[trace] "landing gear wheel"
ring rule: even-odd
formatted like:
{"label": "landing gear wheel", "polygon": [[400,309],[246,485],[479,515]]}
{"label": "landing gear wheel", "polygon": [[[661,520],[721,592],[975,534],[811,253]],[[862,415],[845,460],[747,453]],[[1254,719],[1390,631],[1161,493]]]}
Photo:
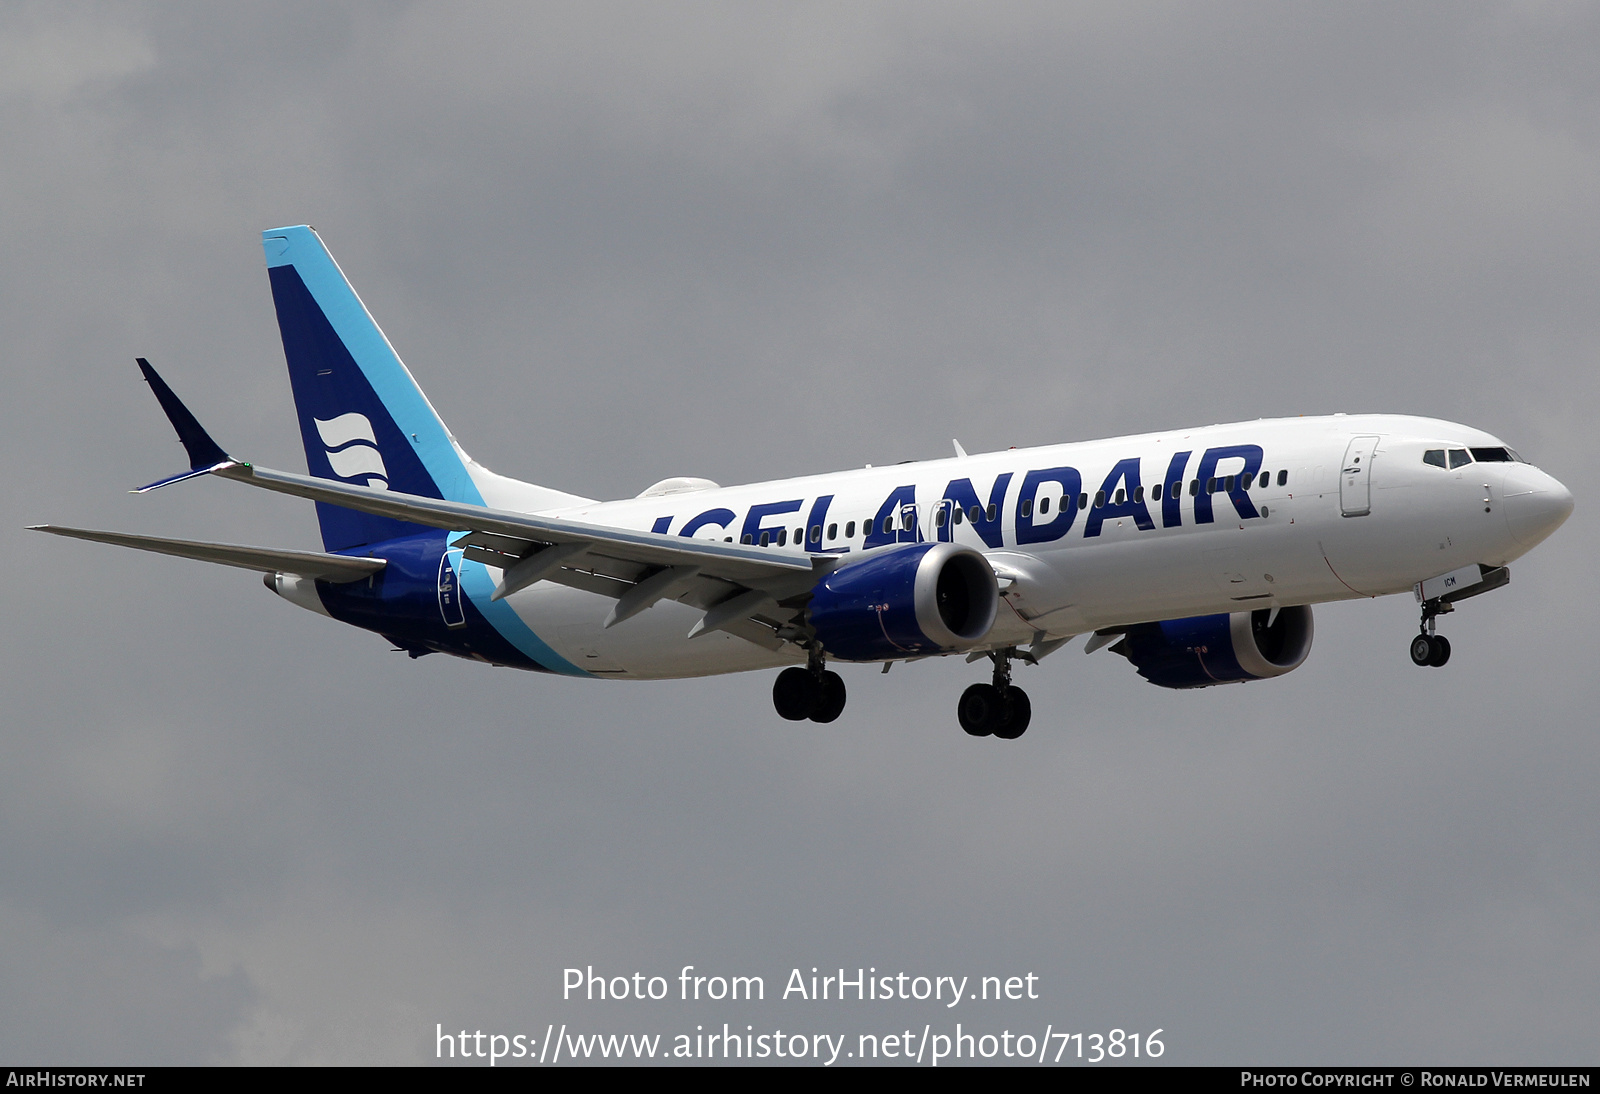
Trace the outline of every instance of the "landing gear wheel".
{"label": "landing gear wheel", "polygon": [[812,722],[827,723],[834,721],[842,712],[846,704],[846,690],[842,678],[836,673],[830,670],[821,673],[819,677],[815,677],[818,683],[818,696],[816,704],[810,715]]}
{"label": "landing gear wheel", "polygon": [[1031,719],[1031,703],[1025,691],[1014,686],[1007,689],[1002,704],[1002,708],[1006,715],[1001,725],[996,726],[993,732],[998,739],[1012,740],[1021,737],[1027,729]]}
{"label": "landing gear wheel", "polygon": [[822,689],[814,675],[805,668],[790,667],[779,674],[773,686],[773,701],[777,713],[786,720],[799,721],[810,718],[818,707],[822,694]]}
{"label": "landing gear wheel", "polygon": [[1433,650],[1427,662],[1430,667],[1443,667],[1448,661],[1451,654],[1451,646],[1447,638],[1442,635],[1434,635],[1432,638]]}
{"label": "landing gear wheel", "polygon": [[1410,657],[1414,664],[1420,667],[1428,666],[1434,656],[1434,643],[1432,638],[1426,634],[1419,634],[1411,640],[1409,648]]}
{"label": "landing gear wheel", "polygon": [[976,737],[989,736],[995,732],[995,726],[1003,709],[998,690],[993,685],[980,683],[969,686],[963,693],[958,703],[958,720],[964,732]]}

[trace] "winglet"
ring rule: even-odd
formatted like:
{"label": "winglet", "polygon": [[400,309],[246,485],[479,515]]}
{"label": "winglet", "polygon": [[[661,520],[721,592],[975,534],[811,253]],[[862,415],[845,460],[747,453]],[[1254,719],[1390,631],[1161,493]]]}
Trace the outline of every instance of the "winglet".
{"label": "winglet", "polygon": [[135,359],[140,369],[177,433],[190,458],[191,470],[138,488],[132,492],[141,493],[203,474],[234,462],[207,433],[194,416],[143,357]]}

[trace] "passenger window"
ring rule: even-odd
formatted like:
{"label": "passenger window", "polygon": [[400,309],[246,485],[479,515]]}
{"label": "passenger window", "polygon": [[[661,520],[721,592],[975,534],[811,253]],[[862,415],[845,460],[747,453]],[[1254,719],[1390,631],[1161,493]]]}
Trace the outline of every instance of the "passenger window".
{"label": "passenger window", "polygon": [[1104,507],[1106,502],[1106,496],[1105,491],[1101,490],[1096,493],[1094,500],[1094,508],[1098,509]]}
{"label": "passenger window", "polygon": [[1025,518],[1030,518],[1032,514],[1032,503],[1031,499],[1025,499],[1021,502],[1020,511],[1020,515]]}
{"label": "passenger window", "polygon": [[1163,485],[1158,483],[1153,487],[1152,494],[1152,499],[1156,501],[1160,501],[1162,497]]}
{"label": "passenger window", "polygon": [[761,547],[765,547],[769,546],[770,540],[770,532],[766,531],[763,531],[760,536],[759,544]]}
{"label": "passenger window", "polygon": [[854,521],[850,521],[846,523],[845,536],[848,539],[854,538],[856,531],[856,525]]}
{"label": "passenger window", "polygon": [[1453,449],[1449,451],[1449,464],[1451,469],[1466,465],[1472,462],[1471,458],[1466,450]]}
{"label": "passenger window", "polygon": [[836,523],[831,523],[828,527],[827,534],[827,538],[830,542],[836,540],[838,527]]}
{"label": "passenger window", "polygon": [[753,541],[753,535],[747,533],[742,536],[741,541],[742,545],[752,545]]}
{"label": "passenger window", "polygon": [[893,530],[893,517],[884,517],[882,524],[882,534],[890,534]]}
{"label": "passenger window", "polygon": [[1076,508],[1080,510],[1088,508],[1088,495],[1085,493],[1080,493],[1076,500]]}
{"label": "passenger window", "polygon": [[1226,477],[1225,485],[1223,486],[1224,492],[1232,493],[1234,491],[1235,483],[1235,476],[1231,475]]}
{"label": "passenger window", "polygon": [[935,526],[941,528],[945,526],[947,517],[946,510],[942,507],[935,512]]}
{"label": "passenger window", "polygon": [[1047,497],[1039,500],[1039,512],[1042,514],[1048,514],[1051,507],[1051,499]]}
{"label": "passenger window", "polygon": [[1425,451],[1423,458],[1424,464],[1438,467],[1443,469],[1447,467],[1446,456],[1445,450],[1439,449]]}
{"label": "passenger window", "polygon": [[1277,477],[1277,485],[1281,487],[1286,485],[1288,476],[1287,470],[1285,469],[1279,471]]}
{"label": "passenger window", "polygon": [[1240,483],[1240,488],[1246,491],[1252,487],[1254,479],[1254,472],[1246,472],[1242,477]]}
{"label": "passenger window", "polygon": [[1123,488],[1118,488],[1115,494],[1114,499],[1115,504],[1120,505],[1124,503],[1125,497],[1125,492]]}
{"label": "passenger window", "polygon": [[1200,482],[1197,478],[1190,481],[1188,493],[1192,497],[1197,496],[1199,492]]}
{"label": "passenger window", "polygon": [[970,507],[969,514],[969,518],[972,523],[979,523],[982,518],[983,512],[977,504]]}
{"label": "passenger window", "polygon": [[788,534],[787,529],[780,529],[778,532],[777,545],[782,547],[787,545]]}
{"label": "passenger window", "polygon": [[991,522],[995,520],[997,516],[997,504],[991,504],[987,507],[986,514],[987,520]]}
{"label": "passenger window", "polygon": [[1218,479],[1215,477],[1211,477],[1207,479],[1206,490],[1207,494],[1213,494],[1217,492],[1218,486]]}
{"label": "passenger window", "polygon": [[810,541],[820,543],[821,539],[821,525],[816,526],[812,526],[810,530]]}
{"label": "passenger window", "polygon": [[958,525],[963,524],[964,512],[961,508],[957,507],[953,509],[952,520],[954,525]]}

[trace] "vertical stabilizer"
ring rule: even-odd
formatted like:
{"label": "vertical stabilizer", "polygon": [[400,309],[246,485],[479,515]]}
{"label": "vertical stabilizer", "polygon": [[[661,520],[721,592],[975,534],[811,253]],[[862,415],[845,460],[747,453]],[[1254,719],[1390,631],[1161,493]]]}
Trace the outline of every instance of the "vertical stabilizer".
{"label": "vertical stabilizer", "polygon": [[[483,498],[449,432],[320,239],[309,225],[264,231],[263,244],[310,475],[464,503],[483,504]],[[325,547],[335,552],[425,530],[418,526],[318,503],[317,510]]]}

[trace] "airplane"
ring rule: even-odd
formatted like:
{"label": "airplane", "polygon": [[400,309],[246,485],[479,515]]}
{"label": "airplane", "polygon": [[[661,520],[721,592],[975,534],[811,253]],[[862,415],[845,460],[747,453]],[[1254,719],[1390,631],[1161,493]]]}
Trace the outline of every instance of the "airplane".
{"label": "airplane", "polygon": [[1032,720],[1028,695],[1010,679],[1013,661],[1035,665],[1079,635],[1126,658],[1143,680],[1172,689],[1278,678],[1305,663],[1313,641],[1312,604],[1412,592],[1421,613],[1408,653],[1416,666],[1444,666],[1452,650],[1435,621],[1466,599],[1507,585],[1510,564],[1554,532],[1574,509],[1570,491],[1488,432],[1431,418],[1376,413],[1271,419],[969,455],[955,442],[955,456],[731,487],[694,477],[667,477],[630,499],[599,501],[495,474],[471,459],[447,428],[311,226],[266,230],[262,242],[310,474],[272,470],[228,455],[143,357],[137,364],[186,449],[190,468],[137,489],[140,494],[206,474],[315,502],[325,551],[284,550],[41,525],[34,530],[259,571],[267,588],[296,605],[380,635],[413,658],[440,652],[496,665],[578,677],[646,681],[778,668],[772,702],[782,719],[828,723],[842,715],[847,691],[828,661],[883,665],[953,655],[990,663],[990,679],[965,688],[956,715],[966,734],[1016,740]]}

